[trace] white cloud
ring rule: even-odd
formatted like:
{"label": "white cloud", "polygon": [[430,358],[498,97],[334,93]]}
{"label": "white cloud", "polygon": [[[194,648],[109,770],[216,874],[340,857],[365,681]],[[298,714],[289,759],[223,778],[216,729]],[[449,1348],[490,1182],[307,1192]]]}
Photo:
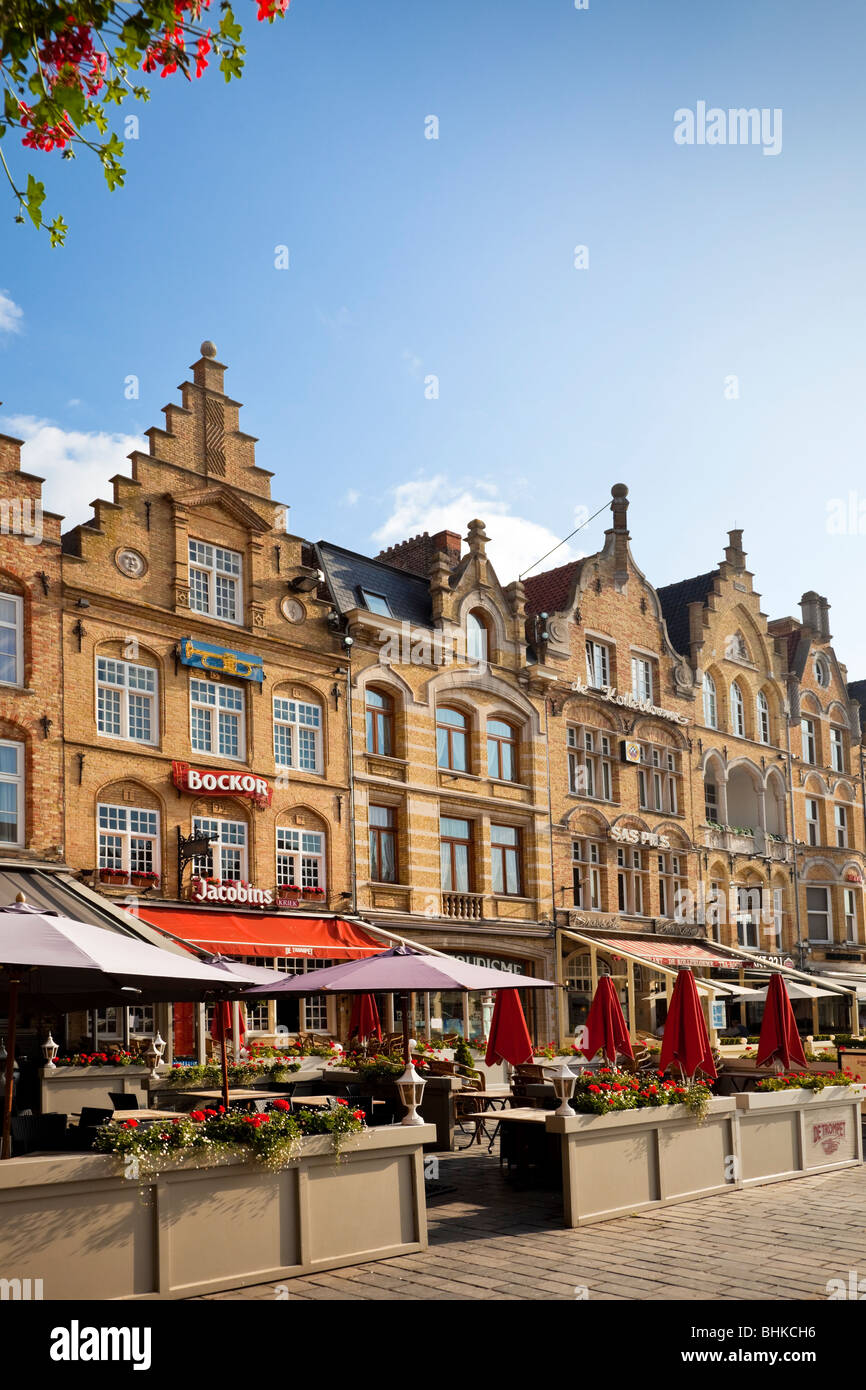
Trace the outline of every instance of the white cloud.
{"label": "white cloud", "polygon": [[355,489],[348,489],[341,500],[344,506],[354,506],[360,501],[361,493]]}
{"label": "white cloud", "polygon": [[[485,522],[490,541],[487,551],[500,582],[509,584],[556,545],[561,538],[543,525],[513,513],[495,484],[475,480],[471,483],[456,482],[439,474],[398,485],[392,492],[393,504],[391,514],[372,537],[383,548],[425,531],[431,534],[446,529],[465,535],[468,521],[479,518]],[[534,573],[566,563],[583,553],[563,544]]]}
{"label": "white cloud", "polygon": [[89,502],[98,497],[112,499],[112,489],[108,481],[114,474],[130,472],[127,455],[137,448],[147,452],[147,444],[140,436],[65,430],[45,420],[30,416],[9,416],[0,421],[3,431],[24,440],[21,465],[23,470],[44,478],[43,503],[47,510],[63,514],[70,526],[86,520],[90,517]]}
{"label": "white cloud", "polygon": [[23,318],[23,310],[16,304],[5,290],[0,289],[0,332],[16,333],[20,331]]}

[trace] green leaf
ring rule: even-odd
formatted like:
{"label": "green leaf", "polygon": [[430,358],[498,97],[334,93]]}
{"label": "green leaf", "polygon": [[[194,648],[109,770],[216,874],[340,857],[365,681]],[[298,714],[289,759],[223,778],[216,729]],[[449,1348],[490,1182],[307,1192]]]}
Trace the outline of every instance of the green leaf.
{"label": "green leaf", "polygon": [[45,199],[45,189],[43,184],[35,179],[33,175],[29,173],[25,198],[28,214],[35,227],[40,227],[42,223],[41,207]]}
{"label": "green leaf", "polygon": [[58,215],[48,226],[51,247],[53,248],[64,245],[68,226],[65,222],[62,217]]}

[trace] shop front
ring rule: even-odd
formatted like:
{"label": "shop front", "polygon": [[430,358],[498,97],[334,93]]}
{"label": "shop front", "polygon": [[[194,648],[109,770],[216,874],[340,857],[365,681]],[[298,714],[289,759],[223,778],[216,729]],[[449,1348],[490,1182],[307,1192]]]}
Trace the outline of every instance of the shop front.
{"label": "shop front", "polygon": [[[420,949],[430,949],[466,963],[499,970],[516,975],[555,979],[551,930],[546,927],[506,934],[502,929],[472,932],[443,930],[441,924],[412,920],[397,924],[389,920],[375,923],[381,929],[401,934]],[[486,1044],[495,1004],[494,995],[454,991],[412,994],[410,1001],[410,1032],[417,1037],[442,1036]],[[518,993],[533,1041],[543,1044],[554,1036],[554,1003],[547,997],[555,992],[527,989]],[[383,998],[380,1013],[384,1021],[393,1019],[394,1030],[399,1030],[402,1024],[399,999]]]}
{"label": "shop front", "polygon": [[[309,973],[341,962],[377,954],[391,943],[366,931],[361,925],[336,916],[306,917],[294,914],[235,910],[214,905],[207,910],[193,905],[169,906],[149,902],[138,909],[150,924],[174,938],[204,951],[293,975]],[[265,1042],[282,1034],[304,1033],[338,1037],[345,1031],[345,1009],[341,1010],[339,998],[312,995],[306,998],[289,996],[280,1001],[261,1000],[246,1009],[247,1038]],[[202,1059],[211,1021],[207,1007],[182,1004],[173,1006],[172,1057]]]}

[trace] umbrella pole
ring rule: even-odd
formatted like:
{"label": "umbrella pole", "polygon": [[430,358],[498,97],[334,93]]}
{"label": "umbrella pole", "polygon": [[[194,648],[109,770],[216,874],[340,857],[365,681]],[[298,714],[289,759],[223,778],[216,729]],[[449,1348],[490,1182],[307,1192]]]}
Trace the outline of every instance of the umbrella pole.
{"label": "umbrella pole", "polygon": [[404,1062],[408,1066],[411,1060],[409,1043],[410,1039],[409,1014],[409,994],[401,994],[402,1025],[403,1045]]}
{"label": "umbrella pole", "polygon": [[225,1010],[223,1002],[219,1001],[217,1005],[219,1021],[219,1034],[221,1058],[222,1084],[223,1102],[227,1112],[229,1108],[229,1092],[227,1050],[225,1030]]}
{"label": "umbrella pole", "polygon": [[18,979],[11,979],[9,985],[7,1053],[5,1075],[5,1087],[2,1128],[2,1148],[0,1148],[0,1158],[4,1159],[11,1158],[11,1118],[13,1098],[15,1055]]}

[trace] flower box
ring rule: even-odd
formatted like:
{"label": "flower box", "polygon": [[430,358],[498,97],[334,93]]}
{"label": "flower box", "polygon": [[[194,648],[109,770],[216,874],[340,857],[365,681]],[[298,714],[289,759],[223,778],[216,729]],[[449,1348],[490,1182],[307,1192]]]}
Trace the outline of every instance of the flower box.
{"label": "flower box", "polygon": [[827,1086],[820,1090],[794,1089],[740,1094],[735,1097],[739,1115],[740,1165],[742,1186],[747,1186],[808,1175],[815,1172],[854,1165],[862,1161],[862,1144],[860,1109],[866,1086]]}
{"label": "flower box", "polygon": [[41,1108],[43,1113],[58,1112],[70,1115],[85,1107],[112,1108],[109,1092],[136,1094],[142,1106],[147,1106],[150,1068],[145,1065],[103,1065],[96,1066],[57,1066],[56,1070],[49,1071],[43,1068],[40,1074]]}
{"label": "flower box", "polygon": [[13,1159],[0,1164],[0,1266],[20,1278],[41,1278],[46,1300],[180,1299],[417,1252],[427,1247],[422,1146],[435,1136],[431,1126],[368,1129],[348,1139],[337,1163],[329,1135],[303,1139],[295,1163],[279,1171],[240,1157],[170,1161],[157,1175],[127,1176],[115,1158],[96,1154],[50,1155]]}
{"label": "flower box", "polygon": [[134,886],[145,887],[149,888],[158,886],[160,881],[160,877],[159,873],[147,871],[139,872],[133,871],[130,876],[131,881]]}
{"label": "flower box", "polygon": [[736,1152],[737,1109],[733,1098],[712,1098],[701,1124],[684,1104],[619,1111],[602,1115],[580,1114],[566,1118],[550,1113],[545,1120],[547,1133],[561,1137],[562,1181],[565,1226],[575,1227],[726,1191],[738,1186],[735,1164],[730,1159]]}
{"label": "flower box", "polygon": [[128,882],[129,876],[126,871],[122,870],[105,868],[99,868],[99,877],[101,882],[117,885],[123,885]]}

